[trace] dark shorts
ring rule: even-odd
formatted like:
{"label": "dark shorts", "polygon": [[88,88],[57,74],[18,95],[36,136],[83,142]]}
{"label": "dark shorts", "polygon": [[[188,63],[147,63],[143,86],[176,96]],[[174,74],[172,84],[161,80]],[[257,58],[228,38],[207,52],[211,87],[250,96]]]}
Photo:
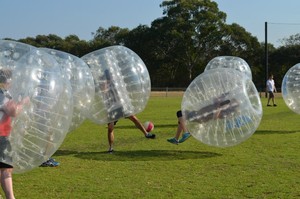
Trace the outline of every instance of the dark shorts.
{"label": "dark shorts", "polygon": [[272,91],[268,91],[270,99],[271,98],[275,97],[274,96],[274,93]]}
{"label": "dark shorts", "polygon": [[5,163],[0,162],[0,168],[12,168],[14,167],[10,165]]}
{"label": "dark shorts", "polygon": [[[6,160],[10,162],[12,162],[12,158],[8,156],[6,155],[8,154],[4,154],[5,149],[6,150],[10,150],[9,151],[11,150],[11,146],[9,141],[7,137],[3,136],[0,136],[0,161],[2,160]],[[3,162],[0,162],[0,168],[13,168],[12,166]]]}
{"label": "dark shorts", "polygon": [[183,117],[182,116],[182,111],[180,109],[178,112],[177,110],[176,116],[177,114],[177,118]]}
{"label": "dark shorts", "polygon": [[[114,123],[114,125],[116,125],[118,121],[118,120],[110,123]],[[110,124],[109,122],[108,125]]]}
{"label": "dark shorts", "polygon": [[[113,122],[110,122],[115,124],[113,125],[116,125],[118,121],[119,120],[117,120]],[[127,119],[131,117],[129,116],[130,117],[125,117],[125,119]],[[111,123],[108,123],[106,124],[109,125]]]}

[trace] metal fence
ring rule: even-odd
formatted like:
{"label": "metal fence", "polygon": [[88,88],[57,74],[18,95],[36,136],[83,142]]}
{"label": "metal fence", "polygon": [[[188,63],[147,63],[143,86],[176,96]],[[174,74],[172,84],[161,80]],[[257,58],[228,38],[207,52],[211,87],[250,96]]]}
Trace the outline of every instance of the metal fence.
{"label": "metal fence", "polygon": [[[185,87],[152,87],[151,90],[151,96],[163,97],[172,97],[183,96],[184,93],[186,89]],[[266,93],[263,91],[258,91],[261,98],[263,97],[267,97]],[[275,93],[275,96],[278,97],[282,97],[282,95],[280,91],[278,90],[277,89],[278,93]]]}
{"label": "metal fence", "polygon": [[172,97],[183,96],[184,92],[185,92],[186,88],[182,87],[152,87],[151,90],[151,96],[157,96],[161,97],[163,96],[168,97]]}

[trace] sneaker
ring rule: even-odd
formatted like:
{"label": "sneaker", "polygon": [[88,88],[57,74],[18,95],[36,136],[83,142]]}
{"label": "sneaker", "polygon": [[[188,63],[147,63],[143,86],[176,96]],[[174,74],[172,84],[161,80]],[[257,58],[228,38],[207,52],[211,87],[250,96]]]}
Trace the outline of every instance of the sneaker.
{"label": "sneaker", "polygon": [[44,162],[39,166],[43,167],[47,167],[51,165],[49,164],[48,161]]}
{"label": "sneaker", "polygon": [[274,104],[273,106],[276,107],[278,105]]}
{"label": "sneaker", "polygon": [[115,151],[113,149],[109,149],[108,152],[110,154],[111,154]]}
{"label": "sneaker", "polygon": [[148,133],[145,137],[147,138],[154,139],[155,138],[155,134]]}
{"label": "sneaker", "polygon": [[268,104],[267,106],[272,106]]}
{"label": "sneaker", "polygon": [[179,143],[177,139],[174,137],[173,138],[167,139],[167,141],[173,144],[177,144],[176,145]]}
{"label": "sneaker", "polygon": [[187,132],[183,134],[182,137],[179,141],[179,143],[182,143],[188,139],[191,135],[189,132]]}
{"label": "sneaker", "polygon": [[42,167],[55,167],[59,165],[59,162],[53,161],[55,160],[51,158],[49,159],[45,162],[40,165]]}
{"label": "sneaker", "polygon": [[54,160],[56,159],[51,158],[47,161],[50,161],[53,166],[59,166],[60,163],[56,161]]}

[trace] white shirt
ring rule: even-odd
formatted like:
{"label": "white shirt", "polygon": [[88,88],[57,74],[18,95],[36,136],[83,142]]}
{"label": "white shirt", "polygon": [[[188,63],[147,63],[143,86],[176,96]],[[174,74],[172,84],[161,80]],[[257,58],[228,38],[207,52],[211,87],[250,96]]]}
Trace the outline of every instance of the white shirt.
{"label": "white shirt", "polygon": [[271,91],[272,93],[275,89],[275,83],[273,79],[268,79],[267,82],[267,91],[270,92]]}

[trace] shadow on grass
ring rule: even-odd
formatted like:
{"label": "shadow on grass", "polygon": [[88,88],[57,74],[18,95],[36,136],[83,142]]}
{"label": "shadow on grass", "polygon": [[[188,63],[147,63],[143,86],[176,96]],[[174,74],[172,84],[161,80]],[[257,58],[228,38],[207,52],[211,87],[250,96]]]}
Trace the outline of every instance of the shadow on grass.
{"label": "shadow on grass", "polygon": [[253,134],[267,135],[268,134],[291,134],[299,132],[300,131],[275,131],[267,130],[265,131],[257,131]]}
{"label": "shadow on grass", "polygon": [[58,150],[55,154],[56,156],[73,155],[78,158],[85,159],[104,161],[167,161],[178,160],[197,159],[210,158],[214,157],[221,156],[221,154],[210,152],[188,151],[166,150],[148,150],[126,151],[116,151],[112,154],[108,154],[107,152],[81,152],[65,150]]}

